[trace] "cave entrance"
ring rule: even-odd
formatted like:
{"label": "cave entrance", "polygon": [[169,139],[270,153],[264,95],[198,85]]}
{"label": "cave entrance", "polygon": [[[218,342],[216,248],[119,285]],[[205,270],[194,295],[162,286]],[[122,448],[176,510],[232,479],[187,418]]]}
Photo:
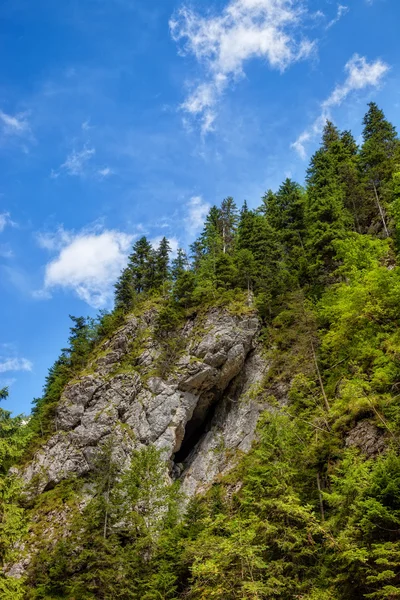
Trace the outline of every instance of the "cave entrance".
{"label": "cave entrance", "polygon": [[174,463],[177,464],[183,463],[186,461],[190,454],[203,438],[210,429],[212,421],[214,417],[218,403],[215,399],[214,402],[205,409],[200,407],[198,411],[197,407],[191,419],[186,425],[184,438],[180,448],[174,455]]}

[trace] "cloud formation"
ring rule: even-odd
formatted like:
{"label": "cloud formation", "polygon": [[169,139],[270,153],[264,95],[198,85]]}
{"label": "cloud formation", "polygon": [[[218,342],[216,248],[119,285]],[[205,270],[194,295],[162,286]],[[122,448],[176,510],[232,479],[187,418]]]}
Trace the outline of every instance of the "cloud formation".
{"label": "cloud formation", "polygon": [[22,371],[29,372],[33,370],[33,366],[32,362],[27,359],[23,358],[0,358],[0,373],[13,372]]}
{"label": "cloud formation", "polygon": [[30,126],[27,117],[27,113],[21,113],[13,116],[6,113],[0,109],[0,120],[2,127],[3,133],[7,135],[13,135],[22,136],[28,134],[30,131]]}
{"label": "cloud formation", "polygon": [[337,13],[336,17],[334,18],[326,25],[326,29],[330,29],[333,26],[340,21],[341,18],[349,12],[349,7],[344,5],[338,4]]}
{"label": "cloud formation", "polygon": [[186,232],[189,238],[194,238],[202,228],[204,224],[205,219],[211,207],[209,203],[205,202],[201,196],[193,196],[186,205],[187,215],[185,219],[185,224]]}
{"label": "cloud formation", "polygon": [[347,76],[343,84],[337,85],[329,96],[321,105],[321,113],[309,128],[304,131],[291,146],[299,154],[301,158],[305,159],[307,155],[305,145],[321,133],[327,120],[331,118],[331,109],[342,104],[345,99],[353,92],[362,90],[369,87],[377,87],[381,84],[383,79],[390,67],[385,63],[379,59],[369,63],[366,58],[355,54],[348,62],[345,66],[345,71]]}
{"label": "cloud formation", "polygon": [[125,267],[128,254],[134,237],[116,230],[89,231],[85,230],[79,233],[66,232],[61,227],[55,235],[39,236],[39,244],[46,249],[59,251],[57,256],[46,265],[45,272],[44,288],[35,297],[48,297],[52,290],[59,288],[66,290],[73,290],[77,296],[95,308],[101,308],[108,305],[111,301],[113,296],[113,286],[121,271]]}
{"label": "cloud formation", "polygon": [[64,163],[61,165],[57,171],[52,171],[51,175],[54,179],[58,178],[60,174],[65,173],[71,176],[84,176],[89,162],[95,155],[95,148],[85,145],[80,151],[73,150],[67,157]]}
{"label": "cloud formation", "polygon": [[6,212],[2,213],[0,213],[0,233],[4,231],[4,229],[8,226],[15,227],[16,223],[11,220],[10,213]]}
{"label": "cloud formation", "polygon": [[183,6],[170,21],[171,35],[176,42],[183,42],[182,51],[194,55],[198,62],[205,66],[205,78],[195,86],[180,108],[190,116],[200,122],[203,135],[214,129],[218,101],[229,85],[244,75],[244,64],[252,58],[263,58],[271,68],[282,71],[297,61],[309,57],[314,48],[314,43],[302,35],[302,27],[306,14],[301,0],[230,0],[221,13],[214,16],[203,17],[187,6]]}

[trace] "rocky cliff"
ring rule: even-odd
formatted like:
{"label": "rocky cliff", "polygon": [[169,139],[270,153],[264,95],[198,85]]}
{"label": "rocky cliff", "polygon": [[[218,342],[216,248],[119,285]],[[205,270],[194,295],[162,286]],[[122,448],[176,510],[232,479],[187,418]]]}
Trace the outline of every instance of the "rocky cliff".
{"label": "rocky cliff", "polygon": [[99,451],[107,440],[111,439],[115,457],[120,465],[127,463],[133,450],[151,444],[162,450],[170,476],[181,480],[184,493],[190,496],[201,490],[232,465],[238,453],[248,451],[254,437],[257,420],[262,408],[254,392],[267,367],[257,348],[259,321],[255,314],[235,316],[223,310],[214,310],[192,318],[170,336],[174,341],[173,348],[169,347],[169,340],[157,340],[154,334],[155,312],[150,310],[140,317],[130,317],[124,326],[102,345],[81,376],[66,387],[56,412],[57,432],[34,457],[22,474],[30,494],[36,495],[51,488],[72,475],[84,476],[90,472]]}

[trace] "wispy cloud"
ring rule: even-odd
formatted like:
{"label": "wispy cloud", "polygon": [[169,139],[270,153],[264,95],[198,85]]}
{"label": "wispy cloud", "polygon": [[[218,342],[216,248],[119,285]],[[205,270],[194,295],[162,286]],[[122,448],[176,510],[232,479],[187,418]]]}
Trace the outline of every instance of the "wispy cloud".
{"label": "wispy cloud", "polygon": [[348,13],[350,9],[349,7],[344,5],[338,4],[337,13],[336,17],[331,20],[326,26],[326,29],[329,29],[337,23],[339,22],[342,17]]}
{"label": "wispy cloud", "polygon": [[33,363],[29,360],[25,358],[0,358],[0,373],[23,371],[31,372],[33,368]]}
{"label": "wispy cloud", "polygon": [[73,150],[67,157],[64,163],[59,168],[57,171],[52,171],[51,177],[58,178],[63,173],[72,176],[84,176],[87,171],[87,167],[90,161],[94,156],[96,152],[95,148],[86,145],[80,150]]}
{"label": "wispy cloud", "polygon": [[325,124],[326,120],[331,118],[331,110],[336,107],[342,104],[345,99],[353,92],[363,90],[369,87],[377,87],[381,84],[383,79],[390,67],[385,63],[379,59],[369,63],[366,58],[355,54],[348,62],[345,66],[345,71],[347,76],[343,84],[337,85],[329,96],[321,105],[321,112],[309,128],[304,131],[291,146],[304,160],[307,155],[305,145],[321,133]]}
{"label": "wispy cloud", "polygon": [[55,251],[60,250],[71,242],[73,238],[73,233],[65,230],[63,226],[59,226],[55,231],[49,232],[40,232],[35,235],[38,246],[49,251]]}
{"label": "wispy cloud", "polygon": [[10,115],[6,113],[0,109],[0,121],[2,125],[3,133],[10,135],[14,135],[21,136],[25,135],[30,132],[30,127],[29,122],[27,118],[27,113],[20,113],[16,115]]}
{"label": "wispy cloud", "polygon": [[0,213],[0,233],[4,231],[4,230],[7,226],[16,227],[16,223],[11,219],[10,214],[11,213],[5,212],[4,213]]}
{"label": "wispy cloud", "polygon": [[187,204],[186,207],[187,214],[185,218],[185,227],[189,238],[192,238],[199,233],[202,228],[204,224],[205,219],[211,207],[209,203],[205,202],[201,196],[193,196]]}
{"label": "wispy cloud", "polygon": [[41,247],[51,250],[57,250],[57,255],[45,266],[45,276],[43,289],[35,293],[36,298],[48,298],[54,289],[72,290],[83,300],[95,308],[100,308],[108,305],[113,298],[113,284],[126,264],[127,258],[134,236],[115,230],[85,230],[78,233],[68,232],[61,228],[52,236],[48,234],[39,236],[38,240]]}
{"label": "wispy cloud", "polygon": [[105,178],[110,176],[114,174],[113,170],[109,167],[103,167],[105,168],[98,169],[97,174],[98,174],[100,178]]}
{"label": "wispy cloud", "polygon": [[203,134],[213,130],[216,117],[218,102],[229,85],[244,75],[244,65],[250,59],[258,57],[266,60],[271,68],[283,71],[295,62],[310,57],[316,44],[303,36],[303,24],[307,15],[302,0],[230,0],[221,13],[214,16],[203,17],[187,6],[183,6],[170,21],[170,28],[173,39],[177,42],[183,42],[182,52],[192,54],[204,67],[205,75],[203,81],[199,81],[180,108],[190,116],[200,122]]}

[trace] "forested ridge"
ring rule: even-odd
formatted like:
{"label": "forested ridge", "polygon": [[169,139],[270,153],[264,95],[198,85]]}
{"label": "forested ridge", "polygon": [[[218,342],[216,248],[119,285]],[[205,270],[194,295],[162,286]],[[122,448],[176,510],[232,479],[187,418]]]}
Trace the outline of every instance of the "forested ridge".
{"label": "forested ridge", "polygon": [[[2,599],[135,599],[139,600],[218,599],[346,600],[400,598],[400,265],[400,142],[395,129],[374,102],[365,114],[362,144],[358,146],[352,134],[327,121],[320,146],[310,161],[304,187],[287,178],[277,191],[267,190],[258,208],[238,207],[231,196],[210,209],[202,233],[187,253],[181,248],[171,261],[171,249],[165,237],[155,250],[144,236],[135,243],[126,266],[115,286],[115,310],[92,319],[74,316],[68,346],[50,369],[41,398],[36,399],[29,421],[0,409],[0,557],[3,565],[10,565],[32,536],[47,537],[35,524],[35,515],[69,506],[72,532],[37,552],[22,579],[3,574],[0,579]],[[242,457],[235,469],[190,503],[182,516],[180,485],[164,478],[161,454],[151,446],[133,454],[130,468],[122,474],[112,459],[112,447],[106,445],[88,484],[93,493],[89,502],[81,504],[81,482],[71,479],[29,501],[12,466],[24,465],[57,429],[55,410],[65,385],[83,371],[91,354],[133,313],[139,314],[150,307],[157,309],[155,334],[165,350],[159,371],[168,370],[179,352],[179,340],[174,334],[189,315],[215,307],[236,311],[256,311],[262,323],[261,342],[269,368],[256,392],[271,407],[260,419],[257,440],[249,454]]]}

